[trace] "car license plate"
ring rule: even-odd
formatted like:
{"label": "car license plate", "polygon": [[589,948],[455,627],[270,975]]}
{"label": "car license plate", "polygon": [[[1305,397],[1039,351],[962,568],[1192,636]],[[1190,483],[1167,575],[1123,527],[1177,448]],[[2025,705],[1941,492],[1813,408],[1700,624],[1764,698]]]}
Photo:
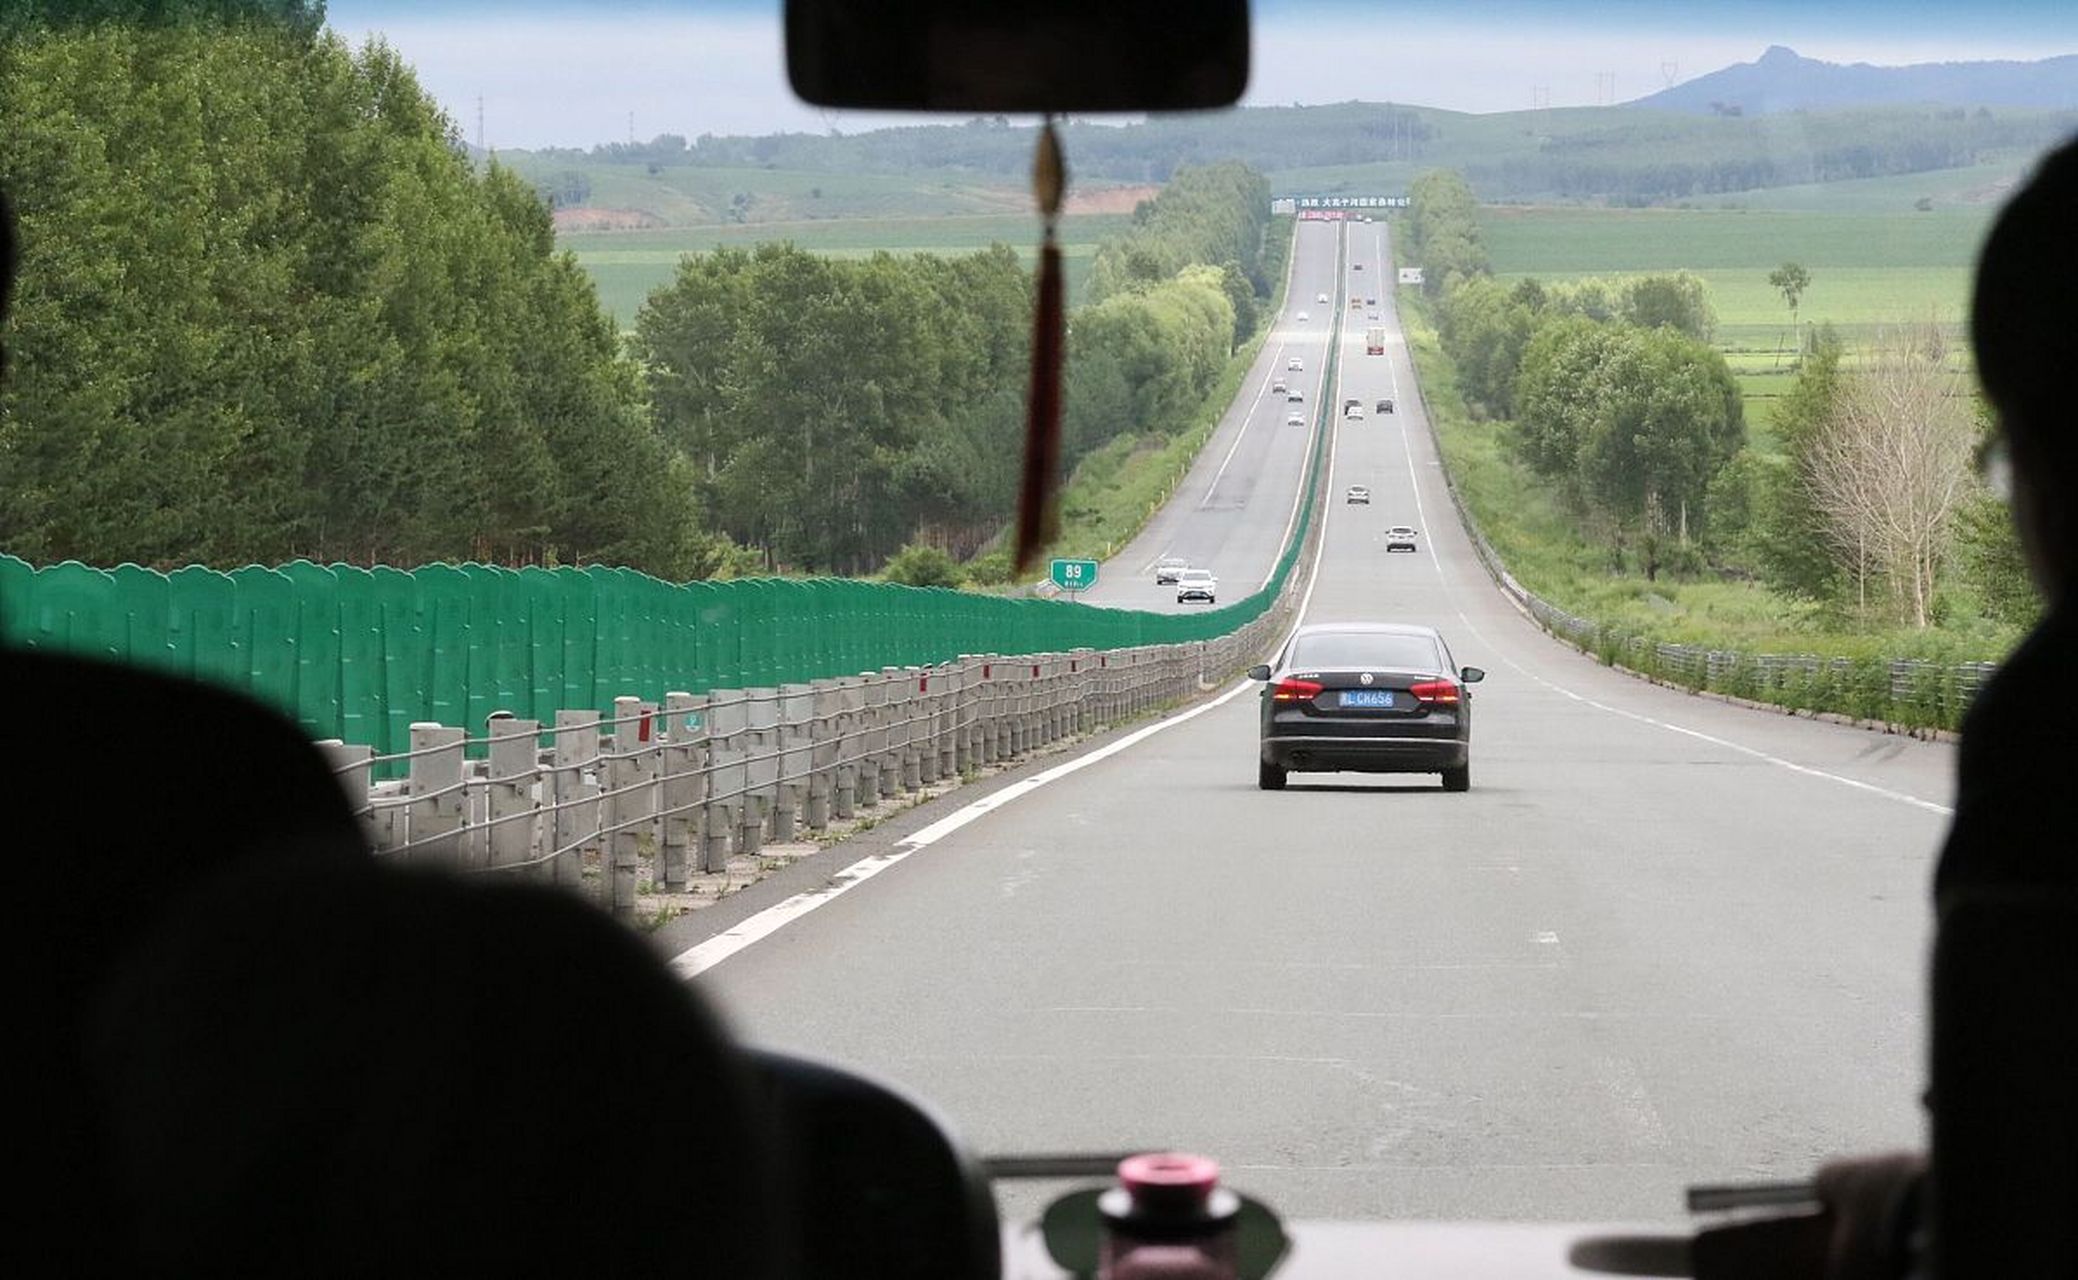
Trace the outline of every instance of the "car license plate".
{"label": "car license plate", "polygon": [[1391,708],[1395,705],[1394,694],[1392,690],[1346,690],[1342,692],[1339,706],[1344,707],[1381,708]]}

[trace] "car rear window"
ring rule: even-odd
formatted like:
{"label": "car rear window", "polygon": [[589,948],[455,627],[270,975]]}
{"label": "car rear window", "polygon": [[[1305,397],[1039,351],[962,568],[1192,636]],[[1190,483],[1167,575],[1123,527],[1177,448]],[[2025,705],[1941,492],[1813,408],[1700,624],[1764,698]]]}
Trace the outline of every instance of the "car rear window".
{"label": "car rear window", "polygon": [[1289,665],[1295,669],[1318,669],[1351,668],[1441,670],[1443,666],[1436,642],[1427,636],[1401,634],[1352,632],[1324,632],[1300,637],[1295,640]]}

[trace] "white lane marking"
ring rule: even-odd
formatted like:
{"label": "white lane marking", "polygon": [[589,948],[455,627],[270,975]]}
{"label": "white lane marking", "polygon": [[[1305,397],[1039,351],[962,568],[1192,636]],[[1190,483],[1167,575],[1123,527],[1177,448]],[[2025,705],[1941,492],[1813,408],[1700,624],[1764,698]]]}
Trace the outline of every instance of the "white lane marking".
{"label": "white lane marking", "polygon": [[[1302,464],[1291,510],[1284,530],[1278,544],[1278,556],[1273,559],[1269,571],[1259,585],[1258,590],[1268,585],[1275,575],[1276,558],[1281,558],[1282,550],[1289,542],[1297,520],[1305,491],[1306,459],[1312,455],[1310,449],[1302,455]],[[1337,380],[1331,394],[1326,382],[1325,364],[1332,353],[1324,341],[1322,355],[1323,367],[1317,372],[1316,397],[1328,394],[1331,401],[1339,400],[1343,360],[1337,360]],[[1339,431],[1340,413],[1330,411],[1329,416],[1329,436],[1331,441]],[[1342,264],[1342,255],[1339,250],[1346,237],[1346,230],[1337,245],[1338,249],[1335,259],[1338,272]],[[1330,506],[1329,495],[1332,486],[1320,493],[1323,510]],[[1332,410],[1335,404],[1323,405],[1316,399],[1315,413],[1325,408]],[[1338,295],[1346,290],[1346,283],[1338,286]],[[1345,344],[1347,337],[1346,324],[1344,330]],[[1332,453],[1329,466],[1332,473]]]}
{"label": "white lane marking", "polygon": [[1207,507],[1234,456],[1252,424],[1263,397],[1276,377],[1275,369],[1286,348],[1281,341],[1271,361],[1272,371],[1263,380],[1256,396],[1244,418],[1241,426],[1209,485],[1204,499],[1198,504],[1200,509]]}
{"label": "white lane marking", "polygon": [[[1245,679],[1210,701],[1148,725],[1100,748],[1022,780],[974,802],[898,841],[893,849],[861,859],[834,873],[823,888],[801,892],[674,956],[669,965],[681,979],[691,979],[986,814],[1040,788],[1127,749],[1148,738],[1227,704],[1254,685]],[[1320,575],[1317,558],[1290,627],[1271,652],[1281,652],[1307,615]],[[1332,490],[1339,425],[1332,420],[1325,446],[1328,450],[1325,493]],[[1326,547],[1326,526],[1333,505],[1323,497],[1320,508],[1321,546]]]}
{"label": "white lane marking", "polygon": [[680,953],[669,963],[681,978],[692,978],[795,920],[832,901],[866,881],[987,814],[1041,788],[1128,749],[1146,739],[1225,705],[1253,685],[1244,680],[1209,702],[1155,722],[1102,747],[1021,780],[973,802],[901,839],[891,850],[858,860],[833,875],[825,887],[799,893]]}
{"label": "white lane marking", "polygon": [[[1239,433],[1208,487],[1206,499],[1199,504],[1201,510],[1205,507],[1246,431],[1266,389],[1277,378],[1286,347],[1285,331],[1282,327],[1272,330],[1278,341],[1277,349],[1272,358],[1271,364]],[[1287,273],[1283,289],[1285,298],[1289,301],[1299,252],[1296,227],[1287,262]],[[1139,570],[1143,576],[1151,572],[1155,564],[1172,553],[1173,546],[1170,542]],[[1166,519],[1169,514],[1165,511],[1157,518]]]}

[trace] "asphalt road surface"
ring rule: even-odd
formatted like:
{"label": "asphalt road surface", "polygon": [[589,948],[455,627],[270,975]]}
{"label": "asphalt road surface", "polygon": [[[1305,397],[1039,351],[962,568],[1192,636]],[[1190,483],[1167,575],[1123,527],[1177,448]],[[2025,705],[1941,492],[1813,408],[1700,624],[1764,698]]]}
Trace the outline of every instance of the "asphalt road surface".
{"label": "asphalt road surface", "polygon": [[[975,819],[721,961],[698,978],[752,1039],[867,1067],[932,1099],[981,1152],[1178,1147],[1216,1155],[1234,1182],[1297,1218],[1678,1219],[1686,1182],[1801,1177],[1826,1154],[1918,1142],[1928,878],[1951,790],[1952,748],[1728,706],[1646,684],[1598,666],[1537,631],[1490,583],[1453,520],[1389,295],[1387,355],[1364,356],[1361,322],[1347,326],[1340,391],[1401,409],[1337,429],[1322,559],[1305,618],[1426,621],[1489,678],[1477,687],[1471,792],[1445,795],[1434,776],[1296,775],[1282,794],[1255,788],[1257,691],[1249,686]],[[1254,543],[1296,478],[1299,434],[1251,407],[1242,439],[1208,447],[1198,471],[1234,459],[1216,485],[1188,485],[1142,547],[1218,557],[1221,573],[1266,572],[1274,541]],[[1302,228],[1293,298],[1313,298],[1337,230]],[[1387,283],[1386,228],[1374,222],[1346,231],[1367,283]],[[1394,522],[1422,530],[1421,553],[1385,555],[1382,534]],[[888,826],[898,837],[969,803],[958,794]],[[760,906],[755,890],[702,916],[716,929]],[[1371,507],[1342,505],[1350,483],[1371,487]]]}
{"label": "asphalt road surface", "polygon": [[[1173,555],[1216,574],[1221,604],[1240,600],[1265,584],[1286,541],[1296,509],[1305,454],[1317,405],[1328,390],[1324,381],[1329,337],[1339,308],[1346,307],[1337,273],[1339,230],[1328,222],[1300,222],[1291,254],[1287,301],[1239,392],[1175,494],[1133,540],[1100,566],[1098,587],[1080,596],[1087,603],[1161,611],[1206,608],[1203,604],[1178,605],[1174,586],[1155,585],[1152,568],[1158,559]],[[1291,402],[1273,386],[1281,380],[1304,395],[1304,402]],[[1359,288],[1370,283],[1370,265],[1351,276]],[[1306,421],[1302,427],[1287,422],[1295,411]],[[1300,371],[1287,368],[1294,358],[1304,366]]]}

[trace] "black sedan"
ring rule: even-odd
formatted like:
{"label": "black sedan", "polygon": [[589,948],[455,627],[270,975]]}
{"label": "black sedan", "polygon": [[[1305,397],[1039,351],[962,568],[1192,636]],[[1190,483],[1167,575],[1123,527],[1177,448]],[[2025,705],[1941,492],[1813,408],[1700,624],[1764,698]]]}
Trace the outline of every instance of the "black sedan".
{"label": "black sedan", "polygon": [[1445,791],[1467,791],[1470,785],[1470,685],[1485,678],[1479,667],[1457,668],[1438,631],[1421,625],[1341,623],[1300,627],[1275,665],[1253,667],[1250,677],[1265,682],[1260,713],[1259,788],[1283,790],[1289,772],[1441,773]]}

